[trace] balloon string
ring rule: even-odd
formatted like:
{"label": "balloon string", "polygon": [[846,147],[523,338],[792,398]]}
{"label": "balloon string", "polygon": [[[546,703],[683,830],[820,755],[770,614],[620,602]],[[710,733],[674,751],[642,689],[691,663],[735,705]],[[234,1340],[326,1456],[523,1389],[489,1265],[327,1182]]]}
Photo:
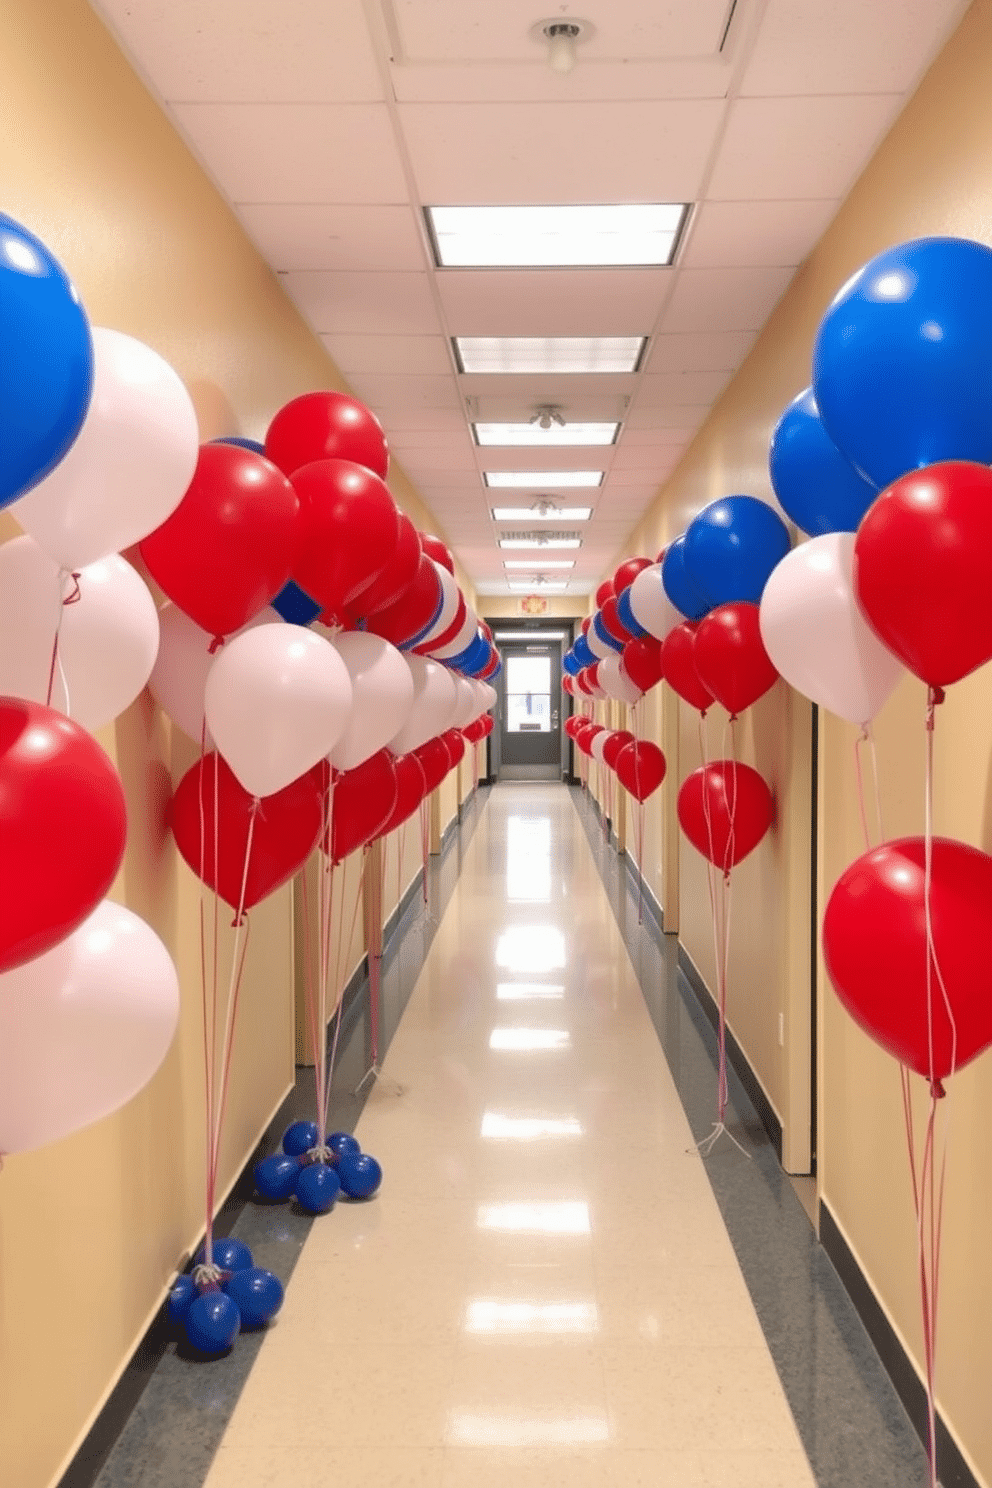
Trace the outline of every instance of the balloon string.
{"label": "balloon string", "polygon": [[940,1158],[939,1176],[935,1184],[935,1166],[937,1111],[941,1093],[932,1084],[924,1143],[919,1169],[917,1165],[911,1089],[908,1068],[900,1065],[900,1075],[914,1209],[917,1227],[918,1260],[927,1398],[927,1448],[929,1488],[938,1488],[935,1391],[940,1262],[949,1125],[945,1129]]}
{"label": "balloon string", "polygon": [[871,753],[873,786],[874,790],[876,817],[880,843],[884,843],[886,839],[881,805],[880,780],[876,742],[870,722],[866,726],[866,731]]}
{"label": "balloon string", "polygon": [[428,901],[428,865],[429,843],[429,797],[425,797],[420,804],[420,817],[422,860],[422,887],[423,901],[426,908]]}
{"label": "balloon string", "polygon": [[[638,799],[635,815],[635,850],[637,855],[638,877],[638,924],[643,924],[643,904],[644,892],[643,869],[643,848],[646,810],[644,801]],[[638,773],[637,787],[640,792],[640,782]]]}
{"label": "balloon string", "polygon": [[860,733],[854,744],[854,759],[856,774],[858,805],[865,851],[869,851],[872,845],[867,817],[863,776],[860,750],[862,744],[868,739],[867,725],[863,725]]}
{"label": "balloon string", "polygon": [[956,1069],[958,1036],[955,1018],[937,955],[933,934],[932,915],[933,788],[934,772],[934,737],[935,709],[943,700],[943,691],[932,687],[929,691],[926,719],[925,822],[925,865],[924,900],[927,954],[927,1011],[929,1067],[930,1080],[938,1095],[943,1093],[941,1083],[935,1073],[934,1046],[933,997],[932,980],[936,976],[951,1035],[951,1052],[949,1074],[953,1075]]}
{"label": "balloon string", "polygon": [[[46,695],[46,706],[51,707],[56,670],[58,669],[62,683],[65,700],[64,713],[70,716],[70,704],[67,678],[62,663],[60,653],[60,636],[66,606],[80,602],[82,596],[79,582],[80,574],[60,568],[58,577],[59,591],[59,600],[56,625],[53,641]],[[71,580],[73,588],[67,593],[64,592],[66,584]]]}
{"label": "balloon string", "polygon": [[325,1130],[329,1117],[330,1096],[343,1008],[344,985],[347,967],[343,960],[354,944],[359,912],[363,905],[364,889],[364,856],[368,851],[367,846],[363,851],[363,871],[357,874],[353,909],[347,941],[339,936],[338,951],[335,961],[335,980],[336,998],[335,1005],[336,1023],[324,1094],[323,1122]]}

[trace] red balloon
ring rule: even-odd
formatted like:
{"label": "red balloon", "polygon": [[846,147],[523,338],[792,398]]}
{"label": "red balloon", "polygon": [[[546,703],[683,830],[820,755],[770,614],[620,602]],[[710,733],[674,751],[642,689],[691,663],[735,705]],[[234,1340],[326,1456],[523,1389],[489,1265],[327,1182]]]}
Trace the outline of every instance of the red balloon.
{"label": "red balloon", "polygon": [[41,705],[11,697],[0,698],[0,973],[40,956],[70,935],[104,899],[123,859],[127,831],[126,805],[120,778],[111,761],[90,734],[62,714]]}
{"label": "red balloon", "polygon": [[623,644],[630,639],[631,635],[620,619],[617,610],[617,598],[611,595],[605,601],[600,612],[602,624],[610,636]]}
{"label": "red balloon", "polygon": [[754,603],[730,602],[715,608],[698,623],[693,650],[693,658],[697,674],[703,686],[734,716],[752,705],[773,686],[779,675],[764,646],[759,627],[759,607]]}
{"label": "red balloon", "polygon": [[342,459],[360,464],[384,479],[388,469],[388,445],[380,424],[368,408],[349,396],[333,391],[317,391],[294,399],[276,414],[266,434],[266,456],[288,476],[303,466],[328,459]]}
{"label": "red balloon", "polygon": [[171,600],[211,635],[226,636],[241,628],[278,594],[290,577],[298,535],[299,499],[292,485],[275,465],[252,450],[225,444],[201,445],[192,481],[179,505],[161,526],[139,542],[139,549],[151,575]]}
{"label": "red balloon", "polygon": [[386,567],[362,592],[354,603],[347,607],[347,623],[353,628],[360,622],[398,602],[413,582],[418,570],[421,554],[420,538],[410,518],[397,508],[399,525],[397,545]]}
{"label": "red balloon", "polygon": [[490,714],[483,714],[464,727],[461,732],[466,741],[474,744],[482,741],[491,733],[494,725],[494,720]]}
{"label": "red balloon", "polygon": [[618,757],[620,753],[626,745],[635,742],[634,734],[626,730],[612,731],[609,738],[604,742],[603,751],[604,760],[609,767],[615,770]]}
{"label": "red balloon", "polygon": [[431,623],[441,604],[441,587],[436,568],[428,556],[422,553],[414,580],[395,603],[368,617],[366,629],[398,646],[404,646],[421,634]]}
{"label": "red balloon", "polygon": [[569,737],[574,739],[576,732],[586,724],[586,720],[578,715],[573,714],[567,717],[564,721],[563,727],[566,733]]}
{"label": "red balloon", "polygon": [[743,860],[761,841],[774,819],[774,801],[768,786],[761,775],[748,765],[724,759],[696,769],[685,780],[678,796],[677,811],[682,830],[699,852],[724,872]]}
{"label": "red balloon", "polygon": [[614,595],[619,596],[630,585],[640,572],[654,564],[654,560],[644,557],[633,557],[620,564],[613,577],[613,583]]}
{"label": "red balloon", "polygon": [[587,634],[592,622],[592,617],[587,616],[582,619],[580,626],[581,632],[583,635]]}
{"label": "red balloon", "polygon": [[621,669],[642,692],[647,692],[661,681],[664,675],[662,656],[662,642],[651,636],[647,635],[636,639],[629,640],[625,646],[622,654]]}
{"label": "red balloon", "polygon": [[292,483],[300,499],[298,538],[292,576],[296,583],[328,613],[346,623],[349,607],[360,609],[354,602],[390,564],[399,542],[399,512],[384,482],[369,469],[350,461],[324,460],[295,471]]}
{"label": "red balloon", "polygon": [[460,730],[453,728],[447,730],[440,736],[448,752],[451,768],[458,766],[465,755],[466,744]]}
{"label": "red balloon", "polygon": [[595,598],[597,608],[601,610],[607,598],[614,597],[614,589],[612,579],[607,579],[600,584],[596,591]]}
{"label": "red balloon", "polygon": [[680,697],[703,714],[714,699],[699,677],[694,664],[696,622],[686,621],[673,629],[663,642],[662,657],[663,674],[667,682]]}
{"label": "red balloon", "polygon": [[604,731],[603,726],[586,720],[585,726],[575,735],[575,741],[580,750],[588,756],[592,758],[592,742],[597,735]]}
{"label": "red balloon", "polygon": [[828,901],[823,924],[823,944],[828,973],[841,1001],[861,1027],[898,1060],[925,1076],[940,1080],[972,1060],[992,1042],[992,857],[960,842],[939,838],[932,842],[931,922],[934,948],[956,1028],[956,1048],[937,975],[932,976],[931,994],[933,1069],[930,1063],[930,1020],[927,1004],[927,959],[924,884],[925,844],[921,837],[889,842],[858,858],[840,877]]}
{"label": "red balloon", "polygon": [[659,788],[666,774],[667,762],[661,749],[651,741],[642,740],[627,743],[618,753],[615,766],[617,776],[629,794],[641,802]]}
{"label": "red balloon", "polygon": [[655,559],[655,563],[659,564],[663,562],[668,550],[668,545],[666,544],[660,551]]}
{"label": "red balloon", "polygon": [[421,533],[420,538],[423,550],[435,561],[448,570],[451,575],[455,577],[455,568],[453,556],[448,546],[438,537],[434,535]]}
{"label": "red balloon", "polygon": [[968,462],[944,462],[904,475],[881,493],[861,522],[855,543],[854,573],[857,598],[868,620],[883,642],[923,681],[938,688],[957,681],[992,658],[992,608],[988,599],[992,584],[992,469]]}
{"label": "red balloon", "polygon": [[493,657],[484,669],[478,673],[479,680],[487,680],[497,672],[502,664],[499,652],[494,650]]}
{"label": "red balloon", "polygon": [[562,689],[571,696],[574,696],[575,682],[574,678],[566,672],[562,677],[561,681]]}
{"label": "red balloon", "polygon": [[480,619],[479,624],[479,628],[485,636],[485,637],[492,645],[494,642],[493,631],[486,621]]}
{"label": "red balloon", "polygon": [[586,696],[592,696],[592,683],[590,673],[593,671],[592,667],[587,667],[575,675],[575,682],[580,692]]}
{"label": "red balloon", "polygon": [[455,615],[450,625],[439,635],[413,647],[414,653],[425,655],[450,644],[460,632],[466,620],[467,606],[463,594],[459,593],[459,601]]}
{"label": "red balloon", "polygon": [[389,817],[376,835],[380,838],[385,837],[409,819],[418,808],[425,795],[427,782],[422,765],[414,753],[408,753],[394,758],[397,793],[396,801]]}
{"label": "red balloon", "polygon": [[447,747],[442,738],[438,736],[427,741],[414,751],[424,770],[426,781],[426,794],[432,793],[442,782],[452,767]]}
{"label": "red balloon", "polygon": [[[242,787],[225,761],[212,751],[190,768],[178,783],[170,808],[170,823],[178,850],[192,871],[236,911],[239,905],[254,798]],[[244,897],[244,908],[250,908],[290,879],[300,869],[316,845],[322,829],[323,803],[316,773],[312,771],[265,799],[255,815]]]}
{"label": "red balloon", "polygon": [[[331,828],[330,832],[332,861],[337,864],[358,849],[372,841],[384,828],[396,806],[398,789],[394,756],[386,749],[381,749],[353,769],[336,773],[331,801]],[[326,852],[326,835],[323,847]]]}

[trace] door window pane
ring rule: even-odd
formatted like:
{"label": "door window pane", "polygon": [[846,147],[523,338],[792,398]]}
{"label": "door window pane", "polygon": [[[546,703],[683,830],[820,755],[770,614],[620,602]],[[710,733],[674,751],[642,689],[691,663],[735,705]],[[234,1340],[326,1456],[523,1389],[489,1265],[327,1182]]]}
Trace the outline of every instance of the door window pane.
{"label": "door window pane", "polygon": [[506,695],[507,709],[506,729],[508,733],[551,732],[551,657],[545,656],[507,657]]}

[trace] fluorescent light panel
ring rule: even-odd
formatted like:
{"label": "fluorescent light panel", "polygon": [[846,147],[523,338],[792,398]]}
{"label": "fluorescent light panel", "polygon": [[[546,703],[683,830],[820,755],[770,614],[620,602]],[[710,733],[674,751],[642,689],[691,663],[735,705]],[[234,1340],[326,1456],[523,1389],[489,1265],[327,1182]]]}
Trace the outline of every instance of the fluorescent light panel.
{"label": "fluorescent light panel", "polygon": [[536,584],[532,581],[508,580],[507,587],[510,592],[533,593],[562,593],[568,590],[567,582],[557,581],[541,582]]}
{"label": "fluorescent light panel", "polygon": [[618,437],[620,426],[619,422],[569,422],[564,425],[553,424],[548,428],[542,428],[539,423],[523,422],[477,422],[470,425],[477,444],[482,447],[584,447],[613,445]]}
{"label": "fluorescent light panel", "polygon": [[578,538],[572,538],[550,539],[536,536],[532,538],[500,538],[498,545],[502,549],[578,549],[582,541]]}
{"label": "fluorescent light panel", "polygon": [[495,507],[491,509],[494,521],[584,521],[589,520],[592,514],[592,507],[566,507],[543,513],[537,511],[529,507]]}
{"label": "fluorescent light panel", "polygon": [[533,374],[632,373],[638,369],[647,337],[457,337],[453,338],[459,366],[464,373]]}
{"label": "fluorescent light panel", "polygon": [[687,210],[687,204],[654,203],[593,205],[429,206],[425,210],[439,268],[486,267],[668,266],[672,261]]}
{"label": "fluorescent light panel", "polygon": [[553,569],[560,570],[574,568],[575,560],[544,560],[540,561],[522,560],[504,560],[504,569],[525,569],[529,571],[535,571],[539,569]]}
{"label": "fluorescent light panel", "polygon": [[589,488],[601,486],[605,472],[598,470],[572,470],[565,471],[483,471],[484,481],[488,488],[522,489],[533,488],[539,490]]}

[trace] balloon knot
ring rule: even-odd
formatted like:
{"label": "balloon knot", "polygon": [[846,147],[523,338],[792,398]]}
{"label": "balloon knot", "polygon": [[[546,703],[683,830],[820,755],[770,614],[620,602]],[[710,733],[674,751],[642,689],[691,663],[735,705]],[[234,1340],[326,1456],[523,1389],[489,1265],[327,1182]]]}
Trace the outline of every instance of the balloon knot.
{"label": "balloon knot", "polygon": [[327,1145],[317,1144],[305,1153],[304,1159],[307,1164],[320,1164],[326,1166],[334,1166],[334,1155]]}
{"label": "balloon knot", "polygon": [[197,1290],[201,1292],[219,1290],[223,1283],[229,1279],[232,1273],[224,1270],[215,1264],[208,1264],[204,1262],[193,1269],[192,1278]]}
{"label": "balloon knot", "polygon": [[69,576],[73,582],[73,588],[63,600],[63,607],[80,602],[82,596],[79,582],[81,574],[77,571],[72,571]]}
{"label": "balloon knot", "polygon": [[934,1100],[942,1099],[946,1097],[946,1090],[941,1079],[935,1078],[930,1081],[931,1095]]}
{"label": "balloon knot", "polygon": [[243,910],[239,913],[237,913],[231,923],[231,928],[238,929],[243,927],[248,923],[247,914],[247,910]]}
{"label": "balloon knot", "polygon": [[210,644],[208,650],[208,654],[213,655],[225,644],[225,637],[219,635],[215,635]]}

